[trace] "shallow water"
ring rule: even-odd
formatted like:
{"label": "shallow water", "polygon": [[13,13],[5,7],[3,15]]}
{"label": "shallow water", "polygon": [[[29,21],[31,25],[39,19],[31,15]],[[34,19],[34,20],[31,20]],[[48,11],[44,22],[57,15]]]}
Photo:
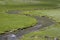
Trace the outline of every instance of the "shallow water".
{"label": "shallow water", "polygon": [[[18,40],[18,38],[20,38],[25,34],[29,34],[27,33],[33,32],[39,30],[44,27],[50,26],[51,25],[56,23],[51,19],[49,17],[43,16],[45,17],[35,16],[31,16],[33,17],[37,20],[37,24],[34,26],[30,26],[29,28],[25,28],[21,30],[22,29],[17,30],[14,32],[10,33],[0,36],[0,40],[12,40],[13,39],[14,40]],[[15,37],[11,39],[11,38],[12,37],[6,35],[10,35],[13,34],[17,36]],[[31,15],[27,15],[25,16],[29,16]]]}

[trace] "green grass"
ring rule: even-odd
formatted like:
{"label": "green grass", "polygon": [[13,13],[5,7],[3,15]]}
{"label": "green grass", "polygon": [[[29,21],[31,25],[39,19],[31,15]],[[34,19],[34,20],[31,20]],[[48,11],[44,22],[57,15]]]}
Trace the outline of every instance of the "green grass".
{"label": "green grass", "polygon": [[[36,21],[34,18],[25,16],[24,15],[16,14],[7,14],[4,12],[11,9],[12,10],[21,10],[23,14],[27,14],[36,15],[43,16],[47,16],[51,18],[57,22],[60,22],[60,9],[53,9],[52,8],[53,8],[60,7],[59,3],[60,5],[60,0],[38,0],[40,1],[36,3],[32,2],[27,2],[27,0],[25,4],[23,0],[21,4],[21,0],[20,1],[18,0],[14,2],[13,0],[2,0],[4,1],[1,0],[0,3],[0,33],[1,33],[8,30],[14,30],[19,28],[28,27],[31,25],[33,25],[37,22]],[[60,29],[60,24],[57,24],[50,26],[46,28],[44,28],[39,31],[34,32],[24,35],[22,39],[20,40],[45,40],[44,36],[49,35],[47,36],[55,37],[59,37],[60,35],[60,31],[59,33]],[[39,9],[50,8],[52,10],[34,10],[35,8]],[[31,36],[34,36],[32,39]],[[37,37],[40,36],[42,37]],[[34,0],[34,1],[35,1],[36,0]],[[29,10],[31,11],[28,11]],[[5,14],[4,15],[4,13],[5,13]],[[43,31],[42,32],[42,30],[43,30]]]}
{"label": "green grass", "polygon": [[[58,24],[45,28],[41,29],[40,31],[32,32],[23,36],[21,40],[46,40],[45,36],[48,36],[54,38],[55,37],[60,38],[60,24]],[[33,37],[32,38],[32,36],[33,36]]]}
{"label": "green grass", "polygon": [[[51,3],[55,4],[59,3],[60,1],[58,0],[0,0],[0,5],[19,5],[30,4],[36,4],[47,3]],[[58,3],[56,3],[56,2],[57,2]]]}
{"label": "green grass", "polygon": [[[39,8],[52,8],[52,7],[58,7],[58,2],[57,2],[58,0],[52,0],[52,1],[49,0],[49,1],[46,0],[47,1],[43,0],[42,2],[41,0],[32,0],[32,1],[31,0],[28,0],[28,1],[27,0],[24,1],[24,0],[23,1],[22,0],[16,0],[14,1],[14,0],[0,0],[0,10],[2,10],[2,9],[13,9],[14,8],[14,9],[23,9],[24,10],[24,9],[34,9],[34,8],[38,8],[39,9]],[[53,1],[56,1],[56,2]],[[22,2],[21,1],[22,1]],[[57,3],[56,3],[57,2]]]}
{"label": "green grass", "polygon": [[10,14],[4,13],[0,13],[0,33],[4,32],[5,31],[12,31],[17,29],[20,28],[28,27],[35,24],[36,23],[36,19],[35,19],[31,17],[26,16],[18,14]]}
{"label": "green grass", "polygon": [[50,10],[36,10],[23,12],[24,14],[28,14],[41,16],[47,16],[51,18],[57,22],[60,22],[60,9],[52,9]]}
{"label": "green grass", "polygon": [[[48,36],[53,38],[56,37],[60,38],[60,24],[58,23],[57,25],[57,23],[54,25],[52,25],[42,29],[40,31],[32,32],[23,36],[21,40],[45,40],[47,39],[43,37]],[[28,14],[41,16],[47,16],[56,21],[56,22],[60,22],[60,9],[53,9],[49,10],[38,10],[28,11],[24,12],[24,14]],[[33,37],[31,39],[31,36],[35,36]],[[52,38],[51,40],[53,40]],[[39,36],[40,36],[40,37],[39,38]]]}

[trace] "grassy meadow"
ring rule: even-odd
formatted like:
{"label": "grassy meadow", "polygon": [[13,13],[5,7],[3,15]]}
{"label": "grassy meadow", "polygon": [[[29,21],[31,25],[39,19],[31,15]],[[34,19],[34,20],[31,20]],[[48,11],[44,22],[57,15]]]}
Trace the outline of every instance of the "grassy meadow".
{"label": "grassy meadow", "polygon": [[0,13],[0,33],[2,33],[6,31],[11,31],[19,29],[17,28],[22,28],[32,26],[30,25],[35,25],[37,21],[36,22],[36,18],[35,20],[34,18],[23,15],[16,14],[12,14],[4,13]]}
{"label": "grassy meadow", "polygon": [[[52,40],[54,39],[51,39],[56,37],[60,39],[60,0],[30,0],[32,1],[28,0],[0,0],[0,33],[2,33],[8,30],[11,31],[9,30],[13,31],[11,30],[17,30],[15,29],[21,28],[28,27],[32,25],[35,25],[37,21],[36,20],[35,18],[23,15],[20,14],[29,14],[35,16],[47,16],[52,19],[56,22],[55,24],[44,28],[39,30],[40,31],[37,31],[26,34],[23,36],[22,37],[20,40],[46,40],[45,36],[53,37],[50,39]],[[18,14],[9,14],[5,12],[8,10],[19,10],[22,12]]]}
{"label": "grassy meadow", "polygon": [[59,24],[60,20],[60,9],[52,9],[48,10],[37,10],[30,12],[28,11],[23,13],[28,14],[41,16],[47,16],[56,21],[56,24],[49,26],[45,28],[41,29],[38,31],[32,32],[21,37],[23,38],[20,40],[48,40],[44,37],[46,36],[53,37],[49,40],[55,40],[52,38],[56,37],[60,39],[60,31],[59,33],[60,29],[60,22]]}

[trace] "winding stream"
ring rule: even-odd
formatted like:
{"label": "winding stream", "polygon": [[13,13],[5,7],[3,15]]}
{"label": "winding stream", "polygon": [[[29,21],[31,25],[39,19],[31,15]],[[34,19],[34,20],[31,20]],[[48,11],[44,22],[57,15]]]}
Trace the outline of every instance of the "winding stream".
{"label": "winding stream", "polygon": [[[22,36],[31,32],[33,32],[41,29],[42,28],[47,27],[51,25],[55,24],[55,21],[54,21],[48,17],[44,16],[40,17],[41,16],[31,16],[29,17],[33,17],[37,20],[37,24],[31,27],[25,28],[21,30],[22,29],[17,30],[14,32],[12,32],[8,34],[2,35],[0,35],[0,40],[17,40],[21,38]],[[14,34],[15,36],[15,38],[14,38],[10,39],[12,38],[8,39],[8,38],[12,35],[10,34]],[[30,16],[28,15],[27,15],[25,16]],[[8,36],[6,35],[10,35],[10,36]],[[14,13],[14,12],[13,11],[13,13]]]}

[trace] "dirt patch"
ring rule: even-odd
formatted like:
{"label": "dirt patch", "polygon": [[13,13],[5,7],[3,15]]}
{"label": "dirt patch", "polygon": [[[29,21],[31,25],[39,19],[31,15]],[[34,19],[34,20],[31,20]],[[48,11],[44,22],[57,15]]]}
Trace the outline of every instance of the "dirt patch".
{"label": "dirt patch", "polygon": [[21,12],[20,10],[9,10],[5,13],[12,14],[17,14]]}

